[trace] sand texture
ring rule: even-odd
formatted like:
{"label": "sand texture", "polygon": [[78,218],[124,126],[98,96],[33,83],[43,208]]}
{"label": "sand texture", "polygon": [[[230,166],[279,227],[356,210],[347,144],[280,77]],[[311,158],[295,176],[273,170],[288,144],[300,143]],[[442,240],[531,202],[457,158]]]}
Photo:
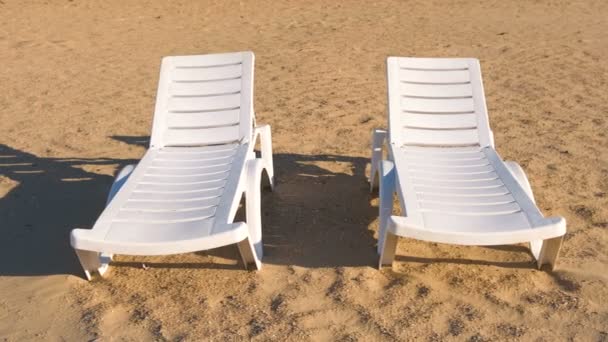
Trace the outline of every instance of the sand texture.
{"label": "sand texture", "polygon": [[[0,340],[103,341],[295,340],[300,341],[447,340],[608,341],[608,1],[438,1],[160,1],[0,0]],[[101,212],[115,171],[141,158],[149,140],[160,61],[163,56],[251,50],[256,54],[255,105],[258,122],[272,125],[277,190],[263,193],[264,268],[260,273],[244,271],[235,246],[191,254],[160,257],[118,257],[105,279],[86,282],[68,239],[71,228],[90,228]],[[556,272],[538,271],[526,246],[464,247],[400,239],[394,270],[376,270],[377,195],[368,192],[369,149],[372,128],[386,127],[386,56],[477,57],[481,61],[491,125],[501,157],[519,162],[527,172],[539,207],[546,216],[562,215],[569,224]]]}

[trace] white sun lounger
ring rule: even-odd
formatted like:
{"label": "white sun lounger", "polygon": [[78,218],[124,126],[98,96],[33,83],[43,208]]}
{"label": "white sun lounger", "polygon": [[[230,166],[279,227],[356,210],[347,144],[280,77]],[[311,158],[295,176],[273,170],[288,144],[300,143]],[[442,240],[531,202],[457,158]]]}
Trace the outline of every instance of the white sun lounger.
{"label": "white sun lounger", "polygon": [[[392,265],[399,236],[441,243],[468,245],[501,245],[528,242],[539,268],[544,264],[554,267],[566,228],[565,220],[560,217],[544,218],[536,205],[526,175],[517,163],[502,160],[494,149],[493,136],[489,126],[479,63],[477,59],[409,58],[389,57],[387,62],[389,131],[374,130],[370,181],[373,189],[379,173],[380,221],[378,251],[380,258],[379,266]],[[403,216],[391,216],[394,191],[398,194]],[[382,160],[384,141],[387,145],[388,160]]]}
{"label": "white sun lounger", "polygon": [[[261,268],[262,248],[260,201],[261,170],[265,169],[272,188],[273,172],[270,127],[266,125],[254,127],[253,94],[253,76],[254,54],[249,52],[207,55],[165,57],[162,62],[151,139],[150,148],[136,167],[128,166],[119,173],[111,189],[107,206],[92,229],[74,229],[71,234],[71,243],[89,280],[94,270],[103,275],[113,254],[140,255],[166,255],[204,250],[237,243],[245,266],[253,264],[257,270]],[[246,196],[246,222],[232,222],[244,192]],[[261,139],[261,159],[257,158],[253,149],[258,135]]]}

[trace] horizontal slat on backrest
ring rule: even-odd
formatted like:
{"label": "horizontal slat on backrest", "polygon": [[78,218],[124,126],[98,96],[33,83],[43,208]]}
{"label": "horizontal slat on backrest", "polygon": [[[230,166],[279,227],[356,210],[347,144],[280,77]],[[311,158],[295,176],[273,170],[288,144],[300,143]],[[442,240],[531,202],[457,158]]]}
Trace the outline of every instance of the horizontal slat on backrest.
{"label": "horizontal slat on backrest", "polygon": [[242,63],[244,53],[240,52],[234,53],[226,53],[218,54],[198,55],[174,56],[169,57],[174,63],[176,65],[181,68],[194,67],[204,67],[221,66],[225,65]]}
{"label": "horizontal slat on backrest", "polygon": [[400,83],[400,91],[402,96],[413,96],[435,98],[467,97],[471,97],[473,94],[472,86],[468,83],[464,84],[426,84],[404,83]]}
{"label": "horizontal slat on backrest", "polygon": [[240,78],[242,74],[242,64],[231,64],[233,65],[228,65],[212,67],[188,68],[174,68],[171,73],[171,77],[174,82],[204,82],[218,80],[227,80]]}
{"label": "horizontal slat on backrest", "polygon": [[194,113],[171,113],[168,117],[168,128],[195,128],[212,127],[238,125],[240,112],[238,108],[234,110],[231,110],[218,112],[214,111],[210,112]]}
{"label": "horizontal slat on backrest", "polygon": [[169,99],[168,108],[169,112],[184,113],[230,110],[236,109],[240,107],[240,94],[231,94],[229,95],[212,96],[190,97],[172,97]]}
{"label": "horizontal slat on backrest", "polygon": [[479,140],[478,134],[476,129],[452,130],[434,130],[422,129],[404,128],[403,131],[402,140],[404,144],[418,145],[423,146],[470,146],[478,144]]}
{"label": "horizontal slat on backrest", "polygon": [[441,69],[445,70],[456,69],[465,69],[469,67],[469,63],[467,59],[458,59],[436,58],[399,58],[399,68],[408,68],[425,69],[436,70]]}
{"label": "horizontal slat on backrest", "polygon": [[404,111],[411,112],[434,113],[473,113],[475,110],[473,98],[442,99],[433,99],[413,98],[403,97],[401,100],[401,107]]}
{"label": "horizontal slat on backrest", "polygon": [[165,133],[165,137],[168,146],[192,146],[210,144],[216,144],[232,142],[239,140],[239,125],[233,126],[225,126],[213,128],[187,129],[168,129]]}
{"label": "horizontal slat on backrest", "polygon": [[475,128],[477,124],[477,119],[475,114],[422,114],[408,113],[403,119],[403,123],[406,127],[411,128],[447,129],[454,129]]}
{"label": "horizontal slat on backrest", "polygon": [[487,116],[480,77],[478,60],[468,58],[406,58],[390,57],[388,61],[389,65],[389,108],[391,119],[391,138],[401,146],[408,145],[452,147],[457,146],[479,146],[488,144]]}
{"label": "horizontal slat on backrest", "polygon": [[170,95],[175,96],[185,96],[208,95],[220,95],[240,92],[241,88],[241,79],[232,79],[230,80],[224,80],[204,82],[172,82],[169,88]]}
{"label": "horizontal slat on backrest", "polygon": [[155,119],[151,143],[152,147],[189,146],[200,146],[242,142],[251,136],[253,110],[252,109],[253,61],[254,57],[251,51],[209,55],[183,56],[167,57],[163,60],[155,113]]}
{"label": "horizontal slat on backrest", "polygon": [[400,69],[400,78],[401,82],[409,82],[431,84],[441,84],[464,83],[470,82],[470,75],[468,70],[447,70],[449,71],[425,70]]}

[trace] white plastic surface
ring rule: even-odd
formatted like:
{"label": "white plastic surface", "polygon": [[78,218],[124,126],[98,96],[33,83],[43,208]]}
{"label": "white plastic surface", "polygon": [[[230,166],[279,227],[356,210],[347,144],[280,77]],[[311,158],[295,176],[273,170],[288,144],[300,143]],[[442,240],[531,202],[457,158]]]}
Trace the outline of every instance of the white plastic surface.
{"label": "white plastic surface", "polygon": [[492,141],[487,118],[487,112],[478,59],[465,58],[445,59],[389,57],[387,62],[389,94],[389,129],[392,142],[400,146],[490,146]]}
{"label": "white plastic surface", "polygon": [[[269,126],[262,126],[254,130],[252,105],[253,53],[246,52],[216,55],[169,57],[163,59],[151,146],[137,166],[125,168],[117,177],[112,187],[107,206],[92,229],[74,229],[71,234],[71,245],[75,248],[88,279],[93,271],[104,272],[109,260],[102,255],[122,254],[139,255],[158,255],[182,253],[209,249],[231,244],[237,244],[246,265],[253,264],[258,270],[261,266],[262,241],[259,186],[263,169],[271,178],[273,174],[272,152]],[[232,223],[243,194],[247,197],[247,223]],[[262,158],[256,158],[253,149],[257,135],[261,138]]]}
{"label": "white plastic surface", "polygon": [[193,56],[173,56],[163,58],[159,81],[151,143],[151,147],[178,146],[195,146],[236,142],[249,142],[252,137],[253,109],[253,70],[254,56],[252,52],[237,52],[224,54]]}
{"label": "white plastic surface", "polygon": [[[540,263],[554,264],[566,226],[564,218],[544,218],[535,204],[527,179],[521,168],[504,163],[493,147],[493,137],[489,127],[479,63],[476,59],[442,59],[389,57],[388,62],[389,119],[388,156],[394,164],[394,174],[381,175],[380,222],[379,243],[380,265],[391,264],[396,246],[396,236],[407,237],[436,242],[469,245],[495,245],[532,242],[533,253]],[[398,194],[404,217],[391,216],[387,202],[392,203],[392,196],[386,195],[388,187]],[[379,155],[377,141],[382,133],[376,133],[372,150],[372,170],[376,169]]]}

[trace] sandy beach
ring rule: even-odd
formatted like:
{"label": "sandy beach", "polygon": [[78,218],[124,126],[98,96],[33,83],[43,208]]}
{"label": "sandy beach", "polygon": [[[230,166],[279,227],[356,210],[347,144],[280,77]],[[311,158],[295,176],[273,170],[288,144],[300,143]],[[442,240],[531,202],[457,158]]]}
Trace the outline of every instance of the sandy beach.
{"label": "sandy beach", "polygon": [[[311,341],[476,341],[503,340],[540,341],[608,341],[608,1],[484,1],[196,1],[34,1],[0,0],[0,341],[203,341],[278,340]],[[68,239],[71,228],[90,228],[102,211],[114,174],[124,165],[138,162],[149,142],[160,63],[162,56],[244,51],[255,52],[255,109],[258,122],[272,125],[277,190],[263,192],[264,268],[259,272],[244,271],[235,246],[189,254],[158,257],[117,256],[106,278],[87,283]],[[372,128],[386,127],[386,58],[392,56],[480,58],[491,125],[495,135],[497,152],[506,160],[517,160],[528,174],[538,205],[546,216],[563,215],[569,224],[556,271],[538,271],[526,245],[467,247],[400,239],[394,270],[377,270],[378,199],[367,183]]]}

